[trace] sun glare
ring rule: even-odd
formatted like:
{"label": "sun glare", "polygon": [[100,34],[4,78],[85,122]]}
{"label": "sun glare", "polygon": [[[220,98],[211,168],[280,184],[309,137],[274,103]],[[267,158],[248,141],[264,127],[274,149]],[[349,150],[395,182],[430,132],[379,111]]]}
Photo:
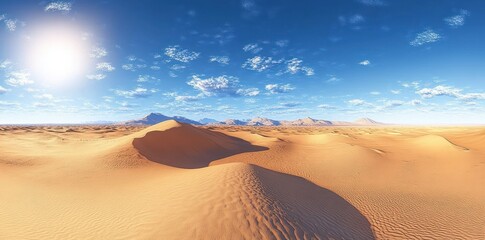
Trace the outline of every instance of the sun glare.
{"label": "sun glare", "polygon": [[36,34],[30,37],[30,46],[27,52],[29,63],[33,76],[37,78],[45,84],[50,85],[67,85],[71,84],[82,76],[85,70],[89,56],[89,50],[88,45],[82,37],[80,32],[69,28],[65,26],[54,26],[45,26],[38,30]]}

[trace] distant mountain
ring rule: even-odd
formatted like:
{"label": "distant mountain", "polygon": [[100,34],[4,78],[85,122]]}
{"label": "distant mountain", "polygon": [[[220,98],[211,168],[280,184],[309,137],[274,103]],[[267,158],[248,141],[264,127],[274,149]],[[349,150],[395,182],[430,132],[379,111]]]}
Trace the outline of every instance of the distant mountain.
{"label": "distant mountain", "polygon": [[246,123],[246,125],[251,126],[278,126],[282,124],[279,121],[266,118],[257,117],[250,120]]}
{"label": "distant mountain", "polygon": [[238,120],[236,119],[226,119],[226,120],[219,122],[214,123],[210,123],[210,125],[225,125],[242,126],[247,124],[247,122],[245,121]]}
{"label": "distant mountain", "polygon": [[192,124],[196,125],[200,125],[202,124],[198,122],[181,116],[175,116],[171,117],[164,115],[160,113],[151,113],[141,119],[126,121],[127,122],[123,122],[120,124],[127,125],[152,125],[157,124],[164,121],[171,120],[175,120],[182,123]]}
{"label": "distant mountain", "polygon": [[291,121],[281,121],[281,125],[288,126],[329,126],[334,125],[331,121],[323,120],[319,120],[308,117],[307,118],[299,119]]}
{"label": "distant mountain", "polygon": [[153,125],[168,120],[175,120],[182,123],[197,125],[221,125],[244,126],[357,126],[355,125],[362,126],[382,125],[384,124],[368,118],[362,118],[353,122],[321,120],[308,117],[294,120],[284,120],[280,121],[267,118],[259,117],[247,120],[227,119],[220,122],[214,119],[207,118],[203,118],[198,121],[193,120],[180,116],[167,116],[160,113],[151,113],[143,118],[135,120],[132,120],[120,123],[124,125]]}
{"label": "distant mountain", "polygon": [[369,118],[361,118],[354,121],[355,124],[362,125],[382,125],[385,123],[378,122]]}
{"label": "distant mountain", "polygon": [[198,122],[204,125],[210,124],[212,123],[216,123],[220,121],[214,119],[208,118],[203,118],[199,120],[198,121]]}

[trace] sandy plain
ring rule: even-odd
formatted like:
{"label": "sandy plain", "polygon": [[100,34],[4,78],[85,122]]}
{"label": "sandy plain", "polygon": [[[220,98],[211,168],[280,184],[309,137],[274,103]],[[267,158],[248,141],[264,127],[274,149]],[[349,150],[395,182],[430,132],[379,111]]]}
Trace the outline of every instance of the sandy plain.
{"label": "sandy plain", "polygon": [[485,239],[485,127],[406,127],[390,126],[368,127],[195,127],[170,120],[150,127],[109,126],[0,126],[0,239]]}

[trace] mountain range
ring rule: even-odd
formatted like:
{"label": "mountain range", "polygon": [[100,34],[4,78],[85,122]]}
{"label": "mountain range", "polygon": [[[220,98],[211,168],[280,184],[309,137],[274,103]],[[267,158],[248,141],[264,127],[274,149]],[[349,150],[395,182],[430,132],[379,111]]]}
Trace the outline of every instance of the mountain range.
{"label": "mountain range", "polygon": [[362,118],[352,122],[323,120],[315,119],[309,117],[293,120],[275,120],[267,118],[259,117],[247,120],[229,119],[222,121],[218,121],[214,119],[204,118],[197,121],[180,116],[167,116],[160,113],[151,113],[140,119],[126,121],[118,124],[125,125],[152,125],[169,120],[175,120],[182,123],[186,123],[196,125],[220,125],[243,126],[349,126],[362,125],[366,126],[379,125],[384,125],[384,124],[368,118]]}

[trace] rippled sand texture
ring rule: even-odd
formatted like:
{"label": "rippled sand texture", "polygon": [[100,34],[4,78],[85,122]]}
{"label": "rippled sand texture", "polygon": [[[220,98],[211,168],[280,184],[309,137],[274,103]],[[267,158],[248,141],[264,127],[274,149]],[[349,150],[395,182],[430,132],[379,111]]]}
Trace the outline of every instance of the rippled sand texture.
{"label": "rippled sand texture", "polygon": [[195,127],[168,121],[151,127],[95,126],[0,127],[0,239],[485,239],[485,128],[472,127],[422,128],[398,127],[314,127]]}

